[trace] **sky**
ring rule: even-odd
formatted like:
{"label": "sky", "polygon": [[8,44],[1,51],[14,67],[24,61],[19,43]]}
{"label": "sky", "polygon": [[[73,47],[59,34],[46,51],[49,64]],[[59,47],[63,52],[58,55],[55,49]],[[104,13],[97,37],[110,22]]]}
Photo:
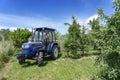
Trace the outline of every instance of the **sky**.
{"label": "sky", "polygon": [[4,28],[8,28],[11,30],[13,30],[17,28],[29,28],[29,29],[37,27],[48,27],[57,29],[61,34],[63,34],[67,33],[68,28],[69,27],[64,25],[65,22],[72,23],[72,16],[76,16],[77,21],[82,25],[87,25],[88,22],[94,18],[96,18],[98,17],[97,12],[97,8],[101,8],[104,10],[105,14],[110,15],[114,12],[113,7],[112,9],[112,4],[113,0],[0,0],[0,29]]}

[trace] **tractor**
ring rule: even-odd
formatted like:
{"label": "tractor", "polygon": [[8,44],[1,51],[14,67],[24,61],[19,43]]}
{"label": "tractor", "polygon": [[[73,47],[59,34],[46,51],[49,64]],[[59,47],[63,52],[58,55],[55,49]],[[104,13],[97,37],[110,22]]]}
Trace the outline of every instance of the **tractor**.
{"label": "tractor", "polygon": [[53,59],[54,60],[58,58],[59,56],[60,50],[60,46],[57,40],[56,41],[56,36],[55,32],[56,30],[51,28],[43,27],[39,28],[34,28],[32,31],[32,35],[30,37],[28,42],[22,44],[22,46],[19,53],[18,53],[16,57],[17,57],[19,64],[23,64],[27,58],[28,59],[36,60],[38,65],[40,66],[42,63],[43,65],[44,57],[48,55],[52,58],[50,59]]}

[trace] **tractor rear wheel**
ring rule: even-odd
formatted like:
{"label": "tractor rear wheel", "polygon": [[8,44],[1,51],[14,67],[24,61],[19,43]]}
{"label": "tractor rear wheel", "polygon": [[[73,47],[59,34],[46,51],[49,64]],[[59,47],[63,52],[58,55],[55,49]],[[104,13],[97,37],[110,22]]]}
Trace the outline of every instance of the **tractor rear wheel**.
{"label": "tractor rear wheel", "polygon": [[56,59],[58,58],[59,54],[59,50],[57,46],[58,45],[55,45],[52,50],[51,57],[51,58],[55,60]]}

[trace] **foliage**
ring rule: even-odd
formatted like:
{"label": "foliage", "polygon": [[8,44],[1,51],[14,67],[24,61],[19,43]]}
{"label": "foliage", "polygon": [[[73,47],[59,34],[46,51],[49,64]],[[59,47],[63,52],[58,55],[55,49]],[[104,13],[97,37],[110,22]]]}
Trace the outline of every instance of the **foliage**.
{"label": "foliage", "polygon": [[116,0],[112,3],[114,4],[115,11],[113,15],[109,17],[106,18],[102,16],[99,16],[106,20],[106,29],[107,30],[103,31],[102,35],[103,34],[100,42],[102,42],[99,44],[102,44],[101,51],[102,49],[102,54],[99,56],[98,57],[97,61],[98,63],[102,68],[100,72],[98,74],[98,78],[101,80],[119,80],[120,78],[120,63],[119,65],[120,61],[120,30],[119,32],[120,28],[120,11],[119,13],[120,7],[120,0]]}
{"label": "foliage", "polygon": [[4,64],[8,62],[10,59],[10,58],[7,53],[0,53],[0,69],[4,67]]}
{"label": "foliage", "polygon": [[72,17],[73,21],[72,24],[66,23],[64,24],[69,26],[67,39],[66,39],[64,44],[65,48],[66,52],[67,50],[68,55],[66,56],[70,56],[70,54],[73,56],[78,56],[78,52],[77,52],[79,49],[79,41],[80,33],[80,29],[81,25],[80,27],[79,22],[78,24],[75,18],[75,17]]}
{"label": "foliage", "polygon": [[[10,30],[8,29],[1,29],[0,32],[5,38],[7,41],[9,38]],[[1,41],[1,36],[0,39]]]}
{"label": "foliage", "polygon": [[120,74],[119,76],[120,72],[120,63],[119,65],[120,61],[120,53],[119,53],[115,51],[110,51],[106,54],[107,53],[103,53],[105,54],[98,58],[100,61],[100,63],[99,63],[101,67],[101,69],[99,73],[97,75],[98,79],[103,80],[119,80],[120,78]]}
{"label": "foliage", "polygon": [[69,26],[68,33],[65,40],[64,45],[65,49],[67,52],[67,56],[72,55],[72,57],[80,57],[80,56],[85,54],[85,52],[87,49],[87,47],[89,43],[88,35],[87,35],[85,26],[81,26],[77,21],[74,16],[73,18],[72,16],[73,21],[72,24],[66,23],[64,24]]}
{"label": "foliage", "polygon": [[120,12],[120,0],[114,0],[113,4],[113,8],[114,7],[116,12]]}
{"label": "foliage", "polygon": [[23,29],[17,28],[17,30],[14,30],[14,31],[10,33],[11,39],[12,37],[14,47],[19,48],[20,48],[23,43],[28,41],[28,39],[31,34],[31,32],[27,29]]}
{"label": "foliage", "polygon": [[[4,46],[5,46],[3,51],[0,51],[0,68],[3,68],[5,64],[9,62],[10,59],[13,54],[13,52],[14,52],[12,46],[8,43],[11,43],[9,41],[5,41]],[[0,44],[2,44],[1,42]],[[12,49],[10,49],[11,47]]]}
{"label": "foliage", "polygon": [[93,49],[98,50],[100,50],[100,48],[98,44],[100,39],[101,39],[102,35],[102,32],[101,27],[102,27],[99,22],[99,18],[91,20],[90,20],[89,24],[91,28],[91,29],[89,33],[91,36],[91,42],[90,40],[91,44],[90,42],[91,46],[93,46]]}
{"label": "foliage", "polygon": [[59,31],[55,31],[56,39],[56,40],[60,40],[61,38],[61,33]]}
{"label": "foliage", "polygon": [[58,31],[54,32],[56,33],[56,39],[58,42],[60,46],[60,52],[63,53],[65,52],[64,46],[64,42],[67,36],[67,34],[62,34]]}
{"label": "foliage", "polygon": [[89,45],[89,41],[88,36],[86,33],[86,29],[85,26],[82,26],[82,29],[80,31],[80,35],[79,42],[80,50],[82,51],[82,55],[86,54],[85,53],[85,50],[86,52],[88,48],[86,47]]}
{"label": "foliage", "polygon": [[9,60],[9,56],[6,54],[0,54],[0,61],[3,62],[7,63]]}

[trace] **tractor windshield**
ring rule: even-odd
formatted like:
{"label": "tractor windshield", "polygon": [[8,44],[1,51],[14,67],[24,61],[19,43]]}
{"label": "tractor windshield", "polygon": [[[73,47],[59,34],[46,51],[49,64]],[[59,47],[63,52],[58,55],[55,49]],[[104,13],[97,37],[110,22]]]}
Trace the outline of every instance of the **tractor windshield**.
{"label": "tractor windshield", "polygon": [[32,36],[30,36],[29,40],[30,42],[34,42],[43,41],[43,36],[45,33],[46,32],[36,31],[35,31]]}
{"label": "tractor windshield", "polygon": [[[50,41],[52,37],[51,36],[49,32],[41,31],[35,31],[31,37],[30,35],[29,42],[34,42],[45,41],[49,42],[49,39]],[[50,39],[50,37],[51,37],[51,38]]]}

